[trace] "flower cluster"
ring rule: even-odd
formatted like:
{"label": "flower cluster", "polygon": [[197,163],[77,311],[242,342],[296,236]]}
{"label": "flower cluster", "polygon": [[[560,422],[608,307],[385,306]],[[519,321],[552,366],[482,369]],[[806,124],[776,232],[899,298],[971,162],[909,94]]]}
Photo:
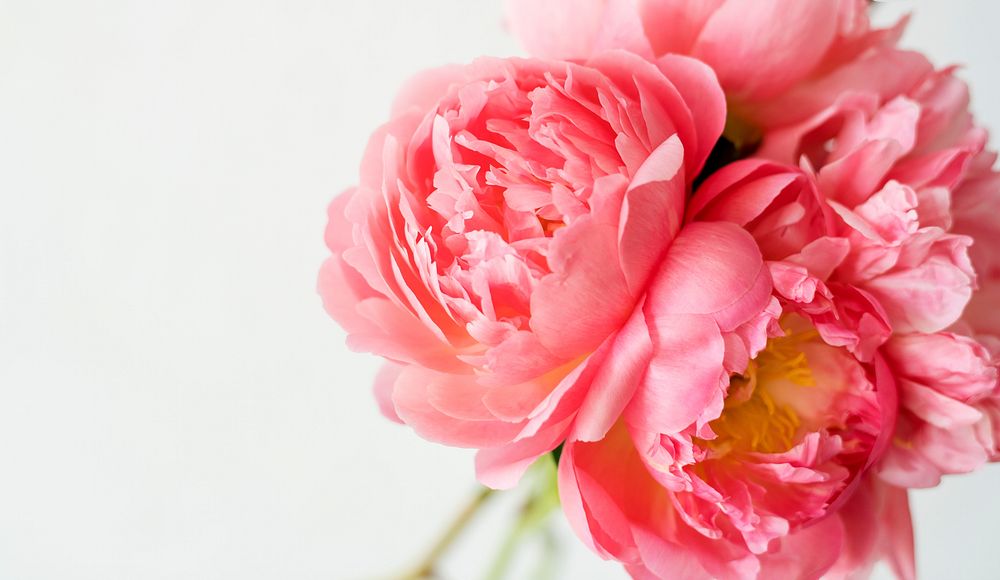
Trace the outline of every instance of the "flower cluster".
{"label": "flower cluster", "polygon": [[935,70],[922,55],[896,48],[905,22],[885,30],[870,26],[866,0],[512,0],[509,23],[533,58],[487,59],[423,73],[402,90],[390,121],[371,137],[358,184],[331,203],[326,241],[332,252],[320,275],[319,289],[328,313],[348,331],[350,347],[387,358],[375,388],[383,412],[431,441],[477,449],[477,477],[490,487],[512,487],[534,460],[559,448],[559,492],[566,515],[581,539],[599,555],[621,561],[635,578],[855,578],[885,558],[902,579],[915,576],[907,488],[936,486],[943,475],[969,472],[1000,455],[1000,315],[1000,172],[968,110],[968,89],[949,69]]}

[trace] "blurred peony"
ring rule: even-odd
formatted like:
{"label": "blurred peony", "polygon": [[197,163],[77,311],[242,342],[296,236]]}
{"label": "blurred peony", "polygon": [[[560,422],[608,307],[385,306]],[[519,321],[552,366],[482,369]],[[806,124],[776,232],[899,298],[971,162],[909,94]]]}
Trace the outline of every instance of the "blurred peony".
{"label": "blurred peony", "polygon": [[[872,28],[868,15],[868,0],[812,0],[804,3],[779,0],[508,0],[509,26],[531,55],[553,58],[584,58],[597,51],[621,47],[651,59],[667,54],[688,54],[710,65],[717,74],[730,102],[730,128],[739,131],[746,122],[762,129],[798,121],[833,101],[842,93],[863,86],[889,98],[904,91],[930,67],[922,55],[895,48],[906,21],[885,30]],[[574,15],[572,19],[564,18],[568,10]]]}

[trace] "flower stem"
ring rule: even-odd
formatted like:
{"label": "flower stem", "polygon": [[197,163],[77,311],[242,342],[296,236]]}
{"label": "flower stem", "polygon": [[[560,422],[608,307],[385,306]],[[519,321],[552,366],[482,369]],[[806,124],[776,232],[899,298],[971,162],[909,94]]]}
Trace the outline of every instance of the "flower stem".
{"label": "flower stem", "polygon": [[436,569],[441,558],[445,555],[482,507],[495,491],[483,486],[457,516],[413,570],[401,576],[398,580],[426,580],[435,578]]}

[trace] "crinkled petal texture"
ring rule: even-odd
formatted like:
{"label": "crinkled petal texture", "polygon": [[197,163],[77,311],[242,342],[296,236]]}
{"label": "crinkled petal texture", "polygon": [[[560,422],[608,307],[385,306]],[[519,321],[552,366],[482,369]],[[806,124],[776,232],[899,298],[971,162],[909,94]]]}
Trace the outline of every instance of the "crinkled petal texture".
{"label": "crinkled petal texture", "polygon": [[508,19],[513,32],[532,55],[559,58],[585,58],[600,50],[623,48],[652,59],[673,53],[693,56],[712,67],[742,119],[767,128],[799,120],[823,108],[843,92],[863,88],[891,97],[909,89],[929,68],[923,56],[894,49],[906,21],[888,29],[873,29],[867,14],[867,0],[813,0],[807,3],[777,0],[508,0]]}
{"label": "crinkled petal texture", "polygon": [[[424,73],[409,84],[396,101],[394,118],[372,137],[363,162],[360,185],[331,204],[327,242],[333,253],[321,272],[319,288],[327,310],[348,332],[350,347],[385,356],[391,364],[379,377],[376,390],[383,411],[433,441],[483,449],[477,461],[481,480],[496,486],[512,485],[532,459],[558,446],[573,425],[599,439],[625,407],[651,360],[654,345],[641,310],[648,287],[681,228],[690,181],[698,173],[723,129],[726,101],[710,68],[686,57],[668,57],[655,64],[625,51],[610,51],[580,63],[517,59],[486,59]],[[753,276],[763,271],[758,255]]]}
{"label": "crinkled petal texture", "polygon": [[[924,57],[894,48],[902,28],[872,30],[862,0],[531,0],[511,0],[510,25],[535,55],[575,60],[493,59],[424,73],[408,85],[395,104],[393,119],[371,138],[358,187],[331,203],[327,243],[332,251],[318,282],[328,312],[348,330],[350,346],[388,359],[375,385],[382,412],[436,442],[478,448],[477,475],[494,488],[513,485],[534,459],[562,444],[558,483],[565,510],[577,534],[600,555],[622,561],[635,578],[858,578],[885,557],[901,579],[914,577],[912,535],[905,488],[934,486],[944,474],[965,473],[1000,455],[1000,318],[995,302],[1000,296],[1000,182],[985,136],[968,112],[968,91],[950,70],[934,71]],[[754,157],[726,165],[689,191],[726,126],[733,145],[758,144]]]}
{"label": "crinkled petal texture", "polygon": [[886,347],[887,358],[897,374],[901,409],[896,433],[891,447],[879,468],[881,479],[901,487],[932,487],[939,483],[942,475],[971,472],[998,455],[996,402],[998,385],[997,369],[987,348],[971,338],[951,333],[938,333],[930,335],[913,334],[893,338]]}
{"label": "crinkled petal texture", "polygon": [[[601,442],[571,438],[562,454],[560,485],[577,534],[605,556],[623,560],[636,577],[747,578],[773,576],[814,578],[840,569],[846,576],[888,552],[854,544],[858,518],[843,518],[840,511],[871,487],[869,472],[883,457],[895,428],[897,401],[895,380],[879,352],[892,333],[889,314],[871,292],[836,276],[852,254],[850,229],[810,173],[768,161],[747,161],[722,170],[703,185],[688,207],[688,223],[668,250],[661,269],[652,281],[643,309],[653,345],[650,368],[619,423]],[[893,540],[901,567],[912,567],[912,556],[907,556],[908,529],[904,526]]]}
{"label": "crinkled petal texture", "polygon": [[[912,542],[905,496],[872,477],[870,469],[883,456],[895,424],[896,388],[888,366],[879,357],[865,364],[846,349],[823,341],[804,305],[781,298],[785,313],[776,324],[777,309],[740,324],[742,331],[722,333],[722,340],[711,341],[712,331],[700,328],[690,316],[677,316],[687,340],[663,351],[676,366],[639,390],[655,388],[661,408],[642,408],[641,418],[628,413],[598,442],[570,439],[561,454],[559,482],[564,508],[577,535],[602,556],[623,561],[635,578],[818,578],[826,574],[848,577],[888,555],[902,567],[912,569]],[[719,394],[719,401],[696,401],[687,417],[670,407],[690,402],[686,386],[712,382],[701,390]],[[701,359],[712,359],[713,376],[701,380]],[[883,526],[881,513],[890,507],[896,511],[892,526]],[[882,505],[889,494],[894,499],[891,506]],[[689,421],[681,430],[674,426]]]}
{"label": "crinkled petal texture", "polygon": [[[654,278],[643,310],[668,316],[646,320],[659,348],[669,356],[655,394],[646,400],[644,382],[621,420],[603,441],[571,440],[564,449],[560,481],[575,530],[603,555],[624,560],[636,578],[864,577],[878,558],[886,558],[901,579],[914,577],[912,533],[904,488],[935,486],[943,475],[968,472],[997,457],[1000,432],[997,356],[1000,351],[1000,319],[995,314],[1000,277],[997,254],[1000,181],[991,167],[997,157],[984,151],[985,137],[969,116],[967,91],[951,72],[922,70],[923,76],[891,95],[864,86],[838,97],[799,122],[767,133],[757,157],[725,166],[701,185],[686,209],[687,227],[730,222],[751,236],[768,269],[777,308],[768,321],[737,341],[685,316],[688,309],[673,309],[687,297],[675,280],[662,295]],[[684,338],[664,342],[655,331],[677,335],[684,328]],[[684,248],[679,237],[664,261],[669,272],[672,251]],[[686,394],[691,384],[702,384],[699,399]],[[722,394],[712,399],[708,385],[717,386]],[[722,375],[700,371],[717,368],[722,360]]]}
{"label": "crinkled petal texture", "polygon": [[[992,168],[997,156],[985,150],[986,132],[975,125],[968,111],[968,88],[947,69],[926,75],[913,89],[888,101],[864,92],[846,96],[815,117],[768,135],[759,154],[786,163],[800,163],[837,217],[829,229],[815,228],[814,244],[836,242],[847,250],[831,272],[831,279],[863,289],[885,309],[895,334],[884,349],[899,383],[900,415],[894,442],[879,469],[882,479],[905,488],[937,486],[942,475],[968,472],[997,457],[998,407],[996,357],[1000,325],[996,307],[998,298],[998,212],[1000,208],[1000,178]],[[801,222],[790,230],[802,232]]]}

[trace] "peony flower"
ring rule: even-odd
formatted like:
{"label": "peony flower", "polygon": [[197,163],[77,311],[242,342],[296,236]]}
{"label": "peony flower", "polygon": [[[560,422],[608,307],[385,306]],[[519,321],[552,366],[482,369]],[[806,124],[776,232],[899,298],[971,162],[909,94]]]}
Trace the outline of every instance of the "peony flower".
{"label": "peony flower", "polygon": [[767,128],[795,122],[825,107],[845,92],[863,88],[889,98],[906,91],[931,68],[922,55],[894,48],[905,26],[905,20],[890,29],[872,29],[867,12],[868,0],[815,0],[807,2],[787,2],[779,0],[508,0],[509,26],[531,55],[552,58],[584,58],[597,51],[620,47],[652,59],[667,54],[688,54],[708,64],[717,74],[730,102],[729,131],[756,131],[739,125]]}
{"label": "peony flower", "polygon": [[[725,111],[722,94],[709,69],[685,57],[664,57],[655,65],[626,52],[609,52],[579,64],[553,61],[488,59],[424,74],[402,92],[393,119],[371,139],[362,167],[361,183],[331,204],[327,242],[333,253],[321,272],[319,288],[328,312],[348,330],[350,347],[379,354],[390,360],[375,385],[382,409],[430,440],[482,449],[477,462],[481,479],[496,486],[512,485],[535,457],[558,446],[572,427],[582,437],[601,438],[627,405],[634,416],[651,416],[660,402],[653,396],[675,372],[691,372],[691,380],[675,386],[686,405],[655,417],[665,427],[689,423],[708,404],[721,404],[722,340],[753,333],[743,326],[760,316],[769,301],[769,278],[756,248],[748,234],[729,224],[699,224],[680,230],[689,183],[699,172],[722,129]],[[707,345],[704,363],[680,370],[671,356]],[[670,297],[647,307],[647,295]],[[677,318],[655,319],[661,312],[677,313]]]}
{"label": "peony flower", "polygon": [[[816,578],[839,565],[852,572],[888,554],[900,569],[913,566],[904,548],[912,543],[905,520],[886,529],[887,539],[900,548],[873,550],[874,545],[858,546],[854,539],[878,512],[860,518],[843,510],[848,503],[869,501],[858,496],[858,490],[885,487],[870,478],[870,468],[880,460],[893,433],[897,401],[893,376],[882,358],[871,350],[837,344],[840,337],[858,332],[857,317],[831,316],[831,312],[850,310],[825,283],[791,262],[771,263],[775,292],[783,312],[779,324],[771,324],[763,348],[754,349],[724,378],[725,403],[680,430],[654,430],[626,415],[603,441],[568,441],[560,458],[560,489],[566,512],[578,535],[600,555],[622,561],[635,578]],[[892,502],[895,510],[906,510],[905,494]],[[886,488],[876,493],[897,496],[900,492]]]}
{"label": "peony flower", "polygon": [[894,48],[905,22],[884,31],[871,28],[864,0],[711,0],[510,0],[511,25],[535,59],[483,59],[422,74],[403,90],[389,122],[372,137],[362,165],[360,184],[331,203],[326,240],[331,252],[318,284],[327,311],[347,330],[349,346],[387,359],[374,387],[382,412],[433,441],[477,449],[477,476],[487,486],[511,487],[537,457],[559,448],[559,489],[565,512],[580,538],[600,556],[621,561],[635,578],[859,578],[885,558],[900,578],[914,578],[913,542],[906,488],[934,486],[943,475],[968,472],[1000,456],[1000,315],[1000,264],[993,249],[1000,240],[1000,173],[968,109],[968,90],[950,69],[935,71],[923,56]]}
{"label": "peony flower", "polygon": [[1000,441],[997,437],[998,423],[997,406],[998,372],[991,356],[985,347],[968,337],[950,333],[914,334],[897,337],[888,343],[885,352],[897,376],[900,394],[900,416],[893,444],[880,468],[880,478],[900,487],[932,487],[940,483],[941,475],[971,472],[996,457]]}
{"label": "peony flower", "polygon": [[[995,347],[1000,326],[996,325],[995,213],[1000,201],[1000,181],[990,168],[997,157],[985,151],[986,131],[976,126],[968,110],[968,88],[947,69],[930,74],[907,94],[882,103],[875,94],[852,94],[803,123],[774,131],[767,136],[758,154],[780,161],[801,163],[838,217],[823,232],[824,245],[843,239],[848,249],[831,278],[865,289],[887,310],[895,335],[885,350],[900,383],[901,415],[893,446],[880,470],[886,481],[906,487],[936,486],[943,474],[967,472],[996,457],[1000,402],[996,379]],[[801,222],[789,230],[802,232]],[[801,238],[812,243],[816,236]]]}
{"label": "peony flower", "polygon": [[[721,412],[678,432],[650,429],[628,416],[602,442],[568,441],[560,461],[560,488],[575,531],[599,554],[623,561],[636,578],[858,577],[879,558],[888,558],[901,578],[913,577],[912,537],[904,487],[934,486],[943,474],[968,472],[996,456],[1000,421],[996,363],[981,342],[944,330],[957,325],[977,285],[969,251],[974,239],[954,231],[951,198],[970,190],[970,200],[983,202],[995,178],[976,171],[986,139],[968,115],[961,85],[947,70],[929,75],[908,93],[888,100],[864,92],[848,95],[801,123],[767,133],[757,158],[726,165],[706,180],[687,207],[687,222],[730,221],[750,233],[768,264],[782,314],[781,331],[769,333],[767,347],[754,354],[745,371],[732,372]],[[995,231],[969,213],[957,220],[969,234]],[[988,269],[989,251],[976,260]]]}

